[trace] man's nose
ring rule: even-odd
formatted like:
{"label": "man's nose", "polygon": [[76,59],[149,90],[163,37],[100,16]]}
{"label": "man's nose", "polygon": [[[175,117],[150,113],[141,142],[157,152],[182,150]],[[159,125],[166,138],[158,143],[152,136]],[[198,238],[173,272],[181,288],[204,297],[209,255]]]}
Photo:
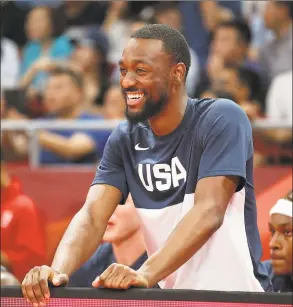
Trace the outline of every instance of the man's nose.
{"label": "man's nose", "polygon": [[269,244],[270,249],[275,250],[281,249],[280,248],[280,240],[279,236],[277,232],[275,232],[272,237]]}
{"label": "man's nose", "polygon": [[136,85],[136,81],[135,76],[131,73],[130,72],[126,73],[126,74],[121,81],[121,86],[125,89],[127,89],[135,86]]}

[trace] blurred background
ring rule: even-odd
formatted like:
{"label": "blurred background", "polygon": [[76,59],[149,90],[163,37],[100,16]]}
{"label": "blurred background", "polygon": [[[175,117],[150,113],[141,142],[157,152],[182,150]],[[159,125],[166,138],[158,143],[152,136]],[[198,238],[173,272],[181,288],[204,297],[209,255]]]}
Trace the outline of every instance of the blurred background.
{"label": "blurred background", "polygon": [[192,61],[187,81],[187,91],[191,98],[216,97],[231,98],[245,110],[253,126],[254,140],[255,185],[259,215],[259,224],[264,252],[264,260],[268,258],[268,232],[267,228],[268,212],[277,199],[284,196],[292,186],[292,1],[96,1],[26,0],[13,1],[1,0],[1,10],[1,222],[1,265],[9,263],[19,279],[34,265],[50,263],[55,250],[69,221],[82,205],[108,137],[118,122],[124,119],[124,101],[120,91],[117,64],[125,44],[132,32],[149,23],[161,23],[170,25],[184,34],[190,46]]}

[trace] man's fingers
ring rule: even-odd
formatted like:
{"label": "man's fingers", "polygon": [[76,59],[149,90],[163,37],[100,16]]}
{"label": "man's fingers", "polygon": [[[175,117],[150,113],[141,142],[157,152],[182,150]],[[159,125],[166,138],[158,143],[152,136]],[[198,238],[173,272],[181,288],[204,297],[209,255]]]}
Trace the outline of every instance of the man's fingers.
{"label": "man's fingers", "polygon": [[40,282],[40,269],[39,267],[35,267],[33,270],[32,284],[32,288],[37,301],[41,306],[45,303],[45,298],[42,292]]}
{"label": "man's fingers", "polygon": [[100,287],[102,285],[99,277],[100,276],[96,277],[96,279],[92,282],[92,286],[96,288]]}
{"label": "man's fingers", "polygon": [[28,296],[26,292],[26,286],[25,288],[27,277],[27,275],[26,275],[21,285],[21,288],[23,296],[27,301],[29,301]]}
{"label": "man's fingers", "polygon": [[25,284],[23,285],[25,293],[26,293],[27,297],[27,299],[35,306],[39,305],[36,299],[35,295],[33,291],[32,284],[33,286],[33,274],[32,269],[27,275],[27,276],[25,280]]}
{"label": "man's fingers", "polygon": [[120,284],[120,288],[122,289],[126,289],[130,288],[133,284],[134,283],[134,279],[135,277],[131,275],[127,276],[122,280],[122,282]]}
{"label": "man's fingers", "polygon": [[112,272],[115,268],[117,264],[115,263],[113,264],[111,264],[99,277],[100,281],[102,282],[108,278],[108,277]]}
{"label": "man's fingers", "polygon": [[69,280],[68,276],[66,274],[54,273],[50,279],[49,279],[52,283],[55,286],[59,286],[68,284]]}
{"label": "man's fingers", "polygon": [[48,282],[49,274],[50,274],[49,270],[43,269],[40,270],[39,278],[39,282],[42,293],[45,299],[49,299],[50,295],[49,287],[48,286]]}

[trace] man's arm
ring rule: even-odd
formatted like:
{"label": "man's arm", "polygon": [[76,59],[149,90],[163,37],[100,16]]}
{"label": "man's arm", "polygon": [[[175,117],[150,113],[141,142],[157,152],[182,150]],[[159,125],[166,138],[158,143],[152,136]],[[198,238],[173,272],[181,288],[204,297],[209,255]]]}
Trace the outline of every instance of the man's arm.
{"label": "man's arm", "polygon": [[209,239],[220,227],[223,223],[225,212],[230,200],[235,192],[239,181],[238,177],[228,176],[229,177],[220,176],[216,177],[203,178],[199,181],[196,188],[194,206],[182,219],[178,224],[163,247],[148,259],[139,270],[148,280],[148,287],[151,287],[168,276],[175,271],[190,259]]}
{"label": "man's arm", "polygon": [[47,266],[37,267],[33,268],[26,276],[22,284],[22,291],[25,298],[33,304],[37,304],[44,303],[46,298],[50,297],[48,285],[48,280],[56,286],[68,283],[68,276],[74,271],[93,254],[102,240],[108,221],[110,217],[121,200],[122,194],[117,188],[109,185],[93,185],[90,189],[85,203],[81,210],[74,217],[64,235],[57,249],[51,268]]}
{"label": "man's arm", "polygon": [[61,156],[68,159],[77,159],[89,153],[94,150],[95,146],[94,140],[86,134],[82,133],[75,133],[72,137],[68,138],[48,131],[42,131],[39,135],[39,140],[40,144],[43,148]]}
{"label": "man's arm", "polygon": [[93,185],[90,189],[85,203],[81,210],[74,217],[64,235],[58,247],[52,264],[52,268],[57,271],[65,273],[69,275],[73,272],[83,263],[90,258],[101,242],[109,219],[113,213],[120,201],[122,196],[121,192],[117,188],[107,185]]}

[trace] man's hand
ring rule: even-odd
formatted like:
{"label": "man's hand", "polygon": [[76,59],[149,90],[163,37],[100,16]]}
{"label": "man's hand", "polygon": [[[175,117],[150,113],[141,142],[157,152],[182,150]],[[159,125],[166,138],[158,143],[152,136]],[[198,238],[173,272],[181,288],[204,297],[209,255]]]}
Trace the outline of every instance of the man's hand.
{"label": "man's hand", "polygon": [[149,288],[149,283],[146,277],[142,272],[136,271],[124,265],[114,263],[107,268],[104,272],[93,281],[92,286],[96,288],[102,286],[106,288],[121,289],[127,289],[133,286],[136,287]]}
{"label": "man's hand", "polygon": [[35,306],[45,306],[46,300],[50,298],[50,294],[48,284],[50,281],[55,287],[65,285],[68,283],[69,279],[67,275],[58,272],[47,266],[42,266],[40,267],[35,267],[29,271],[29,272],[25,277],[23,281],[21,286],[23,295],[26,300],[31,303]]}

